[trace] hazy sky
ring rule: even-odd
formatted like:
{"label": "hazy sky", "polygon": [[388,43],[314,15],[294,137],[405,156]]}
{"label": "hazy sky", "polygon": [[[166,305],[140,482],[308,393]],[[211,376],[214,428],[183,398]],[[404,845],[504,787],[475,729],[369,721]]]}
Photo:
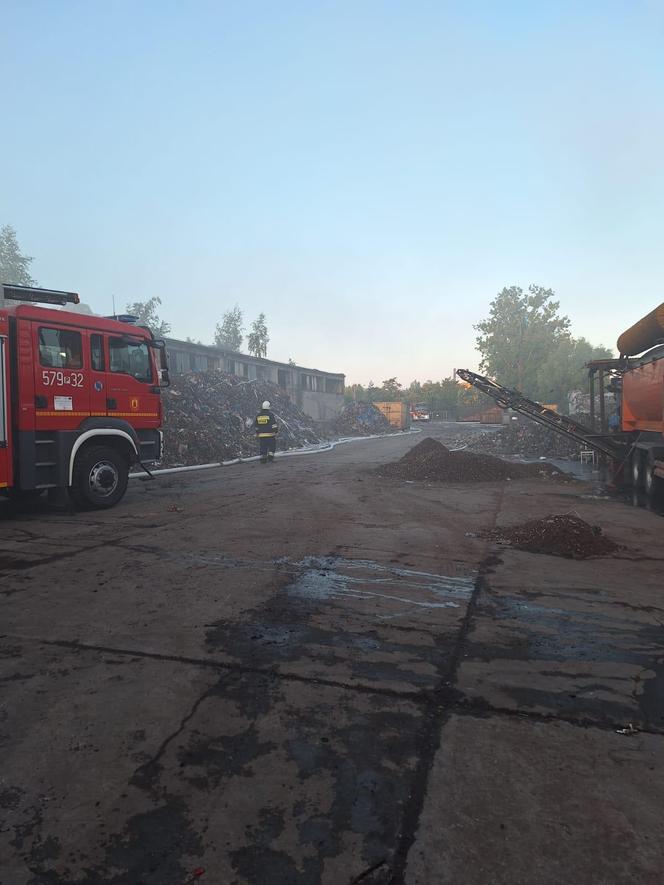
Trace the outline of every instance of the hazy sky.
{"label": "hazy sky", "polygon": [[486,315],[490,299],[505,285],[536,282],[555,289],[576,333],[612,347],[619,332],[664,299],[664,5],[660,2],[416,2],[164,2],[86,2],[1,0],[0,223],[13,223],[41,285],[75,289],[96,311],[110,312],[112,292],[119,304],[159,294],[174,335],[210,341],[217,318],[237,301],[250,319],[265,310],[272,336],[268,356],[347,373],[349,381],[440,378],[477,362],[472,325]]}

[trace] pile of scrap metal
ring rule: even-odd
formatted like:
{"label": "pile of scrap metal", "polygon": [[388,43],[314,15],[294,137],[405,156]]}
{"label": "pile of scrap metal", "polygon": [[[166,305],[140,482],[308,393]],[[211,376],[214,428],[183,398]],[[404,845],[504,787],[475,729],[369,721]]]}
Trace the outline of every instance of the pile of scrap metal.
{"label": "pile of scrap metal", "polygon": [[577,440],[562,435],[525,417],[519,417],[517,420],[495,432],[478,435],[468,441],[468,447],[474,451],[499,455],[509,455],[530,458],[546,457],[551,458],[579,459],[581,447]]}
{"label": "pile of scrap metal", "polygon": [[339,437],[366,436],[389,433],[394,431],[387,417],[371,403],[352,402],[346,405],[337,418],[334,425],[334,431]]}
{"label": "pile of scrap metal", "polygon": [[279,423],[278,450],[320,443],[320,438],[312,419],[303,413],[277,385],[261,381],[244,381],[235,376],[216,371],[175,376],[171,387],[163,391],[165,452],[162,466],[173,466],[201,464],[257,455],[257,448],[253,425],[254,419],[264,400],[269,401]]}

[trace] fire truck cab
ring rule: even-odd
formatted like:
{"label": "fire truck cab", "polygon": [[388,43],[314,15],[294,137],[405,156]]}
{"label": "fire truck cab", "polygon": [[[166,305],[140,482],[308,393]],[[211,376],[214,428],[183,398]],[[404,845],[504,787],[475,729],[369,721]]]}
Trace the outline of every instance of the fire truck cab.
{"label": "fire truck cab", "polygon": [[[162,457],[162,409],[160,387],[169,383],[164,346],[148,329],[111,319],[37,306],[37,302],[62,305],[79,302],[75,293],[2,285],[5,307],[0,301],[0,490],[17,496],[47,491],[53,496],[66,490],[80,508],[110,508],[124,496],[132,463],[152,464]],[[7,306],[7,301],[33,302]]]}

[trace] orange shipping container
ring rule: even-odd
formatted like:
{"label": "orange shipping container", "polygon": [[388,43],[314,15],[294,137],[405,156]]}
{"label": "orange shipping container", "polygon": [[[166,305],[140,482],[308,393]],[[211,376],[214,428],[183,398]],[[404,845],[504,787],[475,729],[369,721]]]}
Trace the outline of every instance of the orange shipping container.
{"label": "orange shipping container", "polygon": [[407,404],[400,402],[378,402],[374,404],[385,416],[393,427],[400,430],[405,430],[410,428],[410,412]]}

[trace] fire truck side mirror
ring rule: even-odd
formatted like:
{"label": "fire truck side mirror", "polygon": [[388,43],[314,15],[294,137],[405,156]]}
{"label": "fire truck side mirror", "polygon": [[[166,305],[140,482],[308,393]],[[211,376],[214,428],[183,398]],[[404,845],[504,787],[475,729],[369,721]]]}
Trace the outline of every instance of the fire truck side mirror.
{"label": "fire truck side mirror", "polygon": [[164,339],[154,339],[149,342],[149,346],[153,348],[158,352],[159,358],[159,381],[160,387],[166,387],[170,386],[170,377],[167,363],[166,346]]}

